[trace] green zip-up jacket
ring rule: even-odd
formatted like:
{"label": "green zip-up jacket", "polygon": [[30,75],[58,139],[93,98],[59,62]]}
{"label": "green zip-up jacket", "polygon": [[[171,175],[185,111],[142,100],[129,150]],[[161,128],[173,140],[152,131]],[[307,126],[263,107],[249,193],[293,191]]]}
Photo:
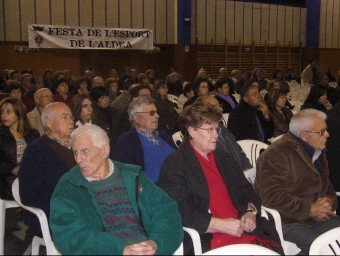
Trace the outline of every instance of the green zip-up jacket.
{"label": "green zip-up jacket", "polygon": [[[58,250],[63,254],[72,255],[97,254],[113,255],[122,254],[125,246],[123,242],[106,231],[106,225],[93,194],[90,189],[89,183],[82,175],[78,165],[76,166],[62,177],[56,187],[51,200],[50,223],[53,241]],[[154,241],[157,245],[157,255],[172,255],[180,245],[183,240],[183,230],[181,222],[181,218],[176,201],[172,199],[160,188],[151,181],[141,170],[140,166],[125,164],[114,161],[114,168],[121,170],[123,179],[127,193],[131,201],[136,216],[140,219],[138,207],[142,216],[143,224],[149,239]],[[139,176],[138,194],[138,205],[136,199],[136,177]]]}

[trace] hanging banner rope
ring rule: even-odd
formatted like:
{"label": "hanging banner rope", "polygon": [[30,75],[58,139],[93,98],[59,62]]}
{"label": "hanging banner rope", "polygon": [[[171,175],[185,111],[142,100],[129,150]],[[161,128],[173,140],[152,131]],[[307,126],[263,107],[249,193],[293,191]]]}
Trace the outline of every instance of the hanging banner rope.
{"label": "hanging banner rope", "polygon": [[32,24],[28,26],[29,48],[59,48],[78,49],[119,50],[123,49],[152,50],[153,48],[153,32],[149,29],[130,29],[116,28],[94,27],[77,27],[52,25]]}

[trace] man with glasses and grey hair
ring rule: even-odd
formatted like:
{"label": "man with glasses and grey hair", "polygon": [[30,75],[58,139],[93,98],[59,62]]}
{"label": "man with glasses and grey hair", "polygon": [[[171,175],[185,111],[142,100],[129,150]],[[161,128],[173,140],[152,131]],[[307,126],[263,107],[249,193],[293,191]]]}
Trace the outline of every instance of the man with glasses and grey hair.
{"label": "man with glasses and grey hair", "polygon": [[159,116],[153,99],[148,96],[140,96],[133,99],[129,106],[128,111],[129,119],[133,127],[129,131],[122,134],[118,139],[112,155],[112,159],[125,163],[135,164],[142,167],[148,177],[155,182],[157,182],[162,164],[165,158],[171,153],[175,151],[176,147],[170,135],[163,131],[158,131],[158,122]]}
{"label": "man with glasses and grey hair", "polygon": [[261,199],[264,206],[276,209],[280,213],[283,225],[283,231],[284,239],[296,243],[301,250],[301,254],[308,254],[311,243],[320,235],[325,232],[336,227],[340,227],[340,217],[333,214],[337,204],[336,195],[332,185],[329,180],[329,174],[328,165],[325,153],[326,144],[329,134],[327,131],[326,116],[323,112],[313,109],[306,109],[297,113],[291,120],[289,127],[289,132],[280,139],[269,146],[259,157],[257,161],[257,172],[255,182],[255,189]]}
{"label": "man with glasses and grey hair", "polygon": [[[76,165],[73,156],[70,144],[70,137],[71,133],[74,129],[74,120],[70,109],[66,104],[59,102],[55,102],[47,105],[44,109],[41,116],[43,126],[46,130],[46,134],[37,139],[28,145],[24,153],[19,171],[20,195],[23,204],[29,206],[39,208],[43,210],[48,218],[50,213],[50,199],[55,187],[62,175]],[[36,216],[26,211],[23,218],[33,235],[41,235],[40,225]]]}

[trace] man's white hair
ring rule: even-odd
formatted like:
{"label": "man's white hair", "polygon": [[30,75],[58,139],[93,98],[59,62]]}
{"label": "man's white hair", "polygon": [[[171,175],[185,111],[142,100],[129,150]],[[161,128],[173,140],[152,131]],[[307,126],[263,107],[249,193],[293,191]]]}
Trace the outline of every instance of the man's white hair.
{"label": "man's white hair", "polygon": [[327,116],[324,112],[314,109],[304,109],[299,112],[293,116],[290,122],[289,127],[289,131],[295,135],[295,136],[300,137],[300,133],[303,131],[308,131],[312,128],[315,118],[319,118],[323,120],[327,120]]}
{"label": "man's white hair", "polygon": [[57,114],[55,110],[56,106],[62,104],[66,106],[68,106],[64,103],[60,102],[53,102],[49,104],[44,108],[44,109],[41,114],[41,118],[42,124],[45,130],[47,130],[48,126],[47,128],[46,121],[47,119],[51,121],[55,119]]}
{"label": "man's white hair", "polygon": [[96,125],[92,124],[86,124],[77,128],[72,132],[70,137],[71,145],[72,146],[75,139],[76,138],[81,135],[86,134],[96,148],[101,148],[105,145],[109,145],[110,143],[109,138],[107,134],[103,129]]}

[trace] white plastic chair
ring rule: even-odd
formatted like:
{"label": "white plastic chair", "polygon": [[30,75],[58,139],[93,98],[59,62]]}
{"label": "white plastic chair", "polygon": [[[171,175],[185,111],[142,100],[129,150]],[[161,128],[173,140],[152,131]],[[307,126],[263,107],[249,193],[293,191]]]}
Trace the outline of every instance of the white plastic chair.
{"label": "white plastic chair", "polygon": [[57,250],[52,241],[49,228],[47,219],[45,214],[44,211],[38,208],[26,206],[22,204],[20,197],[19,190],[19,182],[18,178],[13,182],[12,189],[13,196],[18,205],[19,205],[26,210],[31,212],[37,216],[39,220],[42,232],[43,238],[43,239],[37,236],[34,236],[32,242],[32,255],[38,255],[39,253],[39,249],[40,245],[42,245],[46,246],[47,255],[61,255],[61,253]]}
{"label": "white plastic chair", "polygon": [[314,240],[311,246],[309,251],[309,255],[340,255],[340,227],[327,231]]}
{"label": "white plastic chair", "polygon": [[295,100],[289,100],[289,102],[293,107],[294,105],[293,111],[291,111],[295,114],[300,111],[301,107],[303,104],[303,102]]}
{"label": "white plastic chair", "polygon": [[203,254],[204,255],[280,255],[277,253],[267,248],[258,245],[250,244],[235,244],[233,245],[229,245],[217,248],[209,251]]}
{"label": "white plastic chair", "polygon": [[5,231],[6,213],[6,209],[20,207],[15,201],[11,200],[4,200],[0,199],[0,239],[0,255],[4,255],[4,243]]}
{"label": "white plastic chair", "polygon": [[254,140],[239,140],[238,143],[239,144],[249,160],[250,160],[250,162],[255,169],[256,166],[256,161],[261,152],[268,147],[268,145],[262,142]]}
{"label": "white plastic chair", "polygon": [[227,126],[229,115],[229,113],[223,113],[223,122],[225,125],[226,126]]}
{"label": "white plastic chair", "polygon": [[[271,215],[274,221],[275,225],[275,227],[280,238],[281,244],[286,255],[294,255],[300,252],[302,250],[295,245],[297,244],[284,240],[283,235],[281,218],[279,212],[276,210],[262,206],[261,207],[261,216],[264,217],[269,220],[269,214]],[[256,176],[256,168],[252,168],[245,171],[244,174],[251,184],[254,185],[254,183]]]}
{"label": "white plastic chair", "polygon": [[184,255],[183,242],[182,242],[180,246],[173,254],[174,255]]}
{"label": "white plastic chair", "polygon": [[239,103],[241,99],[241,95],[237,93],[231,95],[234,96],[237,102]]}
{"label": "white plastic chair", "polygon": [[177,147],[180,145],[183,140],[183,134],[182,136],[181,131],[179,131],[175,133],[172,135],[172,138],[174,142]]}
{"label": "white plastic chair", "polygon": [[177,112],[179,112],[179,97],[175,96],[177,95],[167,94],[167,98],[172,102],[175,104],[175,109],[176,107]]}

